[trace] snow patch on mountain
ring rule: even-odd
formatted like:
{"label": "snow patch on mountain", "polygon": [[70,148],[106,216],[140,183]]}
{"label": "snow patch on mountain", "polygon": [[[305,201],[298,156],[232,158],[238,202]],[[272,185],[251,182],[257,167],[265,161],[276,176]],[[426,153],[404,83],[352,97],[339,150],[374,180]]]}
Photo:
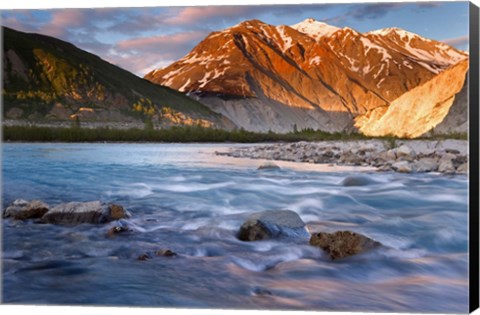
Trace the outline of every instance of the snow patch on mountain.
{"label": "snow patch on mountain", "polygon": [[334,26],[329,25],[325,23],[317,21],[314,19],[310,18],[296,24],[290,26],[292,28],[300,32],[308,35],[312,37],[317,40],[321,39],[323,37],[328,37],[340,29]]}
{"label": "snow patch on mountain", "polygon": [[292,45],[293,41],[292,37],[286,34],[284,25],[281,25],[276,28],[283,42],[283,52],[284,52],[289,49]]}

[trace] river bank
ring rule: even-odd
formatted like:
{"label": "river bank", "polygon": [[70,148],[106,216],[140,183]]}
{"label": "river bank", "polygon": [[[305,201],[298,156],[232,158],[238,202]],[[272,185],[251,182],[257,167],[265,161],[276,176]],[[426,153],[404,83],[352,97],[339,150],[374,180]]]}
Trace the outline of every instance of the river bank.
{"label": "river bank", "polygon": [[323,164],[353,166],[369,166],[374,167],[379,171],[394,171],[404,173],[440,172],[446,174],[468,174],[468,140],[390,140],[363,140],[280,143],[265,145],[258,145],[247,147],[234,148],[226,152],[216,152],[217,155],[229,156],[239,158],[247,158]]}
{"label": "river bank", "polygon": [[[313,141],[341,141],[364,140],[394,141],[395,138],[389,137],[372,138],[356,133],[331,133],[318,130],[305,130],[283,134],[270,132],[266,133],[253,132],[240,129],[230,130],[207,128],[198,125],[184,126],[176,126],[168,128],[159,128],[146,124],[141,125],[123,124],[121,128],[117,125],[103,125],[99,122],[94,124],[82,122],[78,124],[64,125],[43,125],[39,124],[11,125],[8,121],[4,121],[3,128],[3,141],[8,142],[126,142],[178,143],[261,143],[284,142]],[[437,135],[429,140],[455,139],[468,140],[467,134]]]}

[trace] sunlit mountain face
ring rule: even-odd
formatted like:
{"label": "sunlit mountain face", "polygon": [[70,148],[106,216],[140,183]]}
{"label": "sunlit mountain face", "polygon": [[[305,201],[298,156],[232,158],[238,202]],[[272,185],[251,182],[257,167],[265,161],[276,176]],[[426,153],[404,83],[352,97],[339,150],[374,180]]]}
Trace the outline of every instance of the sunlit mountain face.
{"label": "sunlit mountain face", "polygon": [[248,20],[221,31],[211,33],[185,56],[167,67],[150,72],[144,77],[152,82],[184,92],[232,120],[238,126],[248,130],[285,132],[298,128],[310,128],[328,131],[358,131],[371,135],[393,134],[408,137],[420,136],[442,122],[455,102],[455,96],[463,88],[468,67],[468,54],[443,43],[397,28],[390,28],[361,33],[349,27],[339,28],[310,18],[293,25],[270,25],[258,20]]}

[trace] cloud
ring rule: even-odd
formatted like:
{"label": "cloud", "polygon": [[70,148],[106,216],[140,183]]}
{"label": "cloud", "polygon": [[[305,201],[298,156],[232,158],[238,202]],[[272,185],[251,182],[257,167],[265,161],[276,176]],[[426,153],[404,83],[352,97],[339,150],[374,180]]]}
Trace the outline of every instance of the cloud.
{"label": "cloud", "polygon": [[[60,38],[137,74],[142,74],[153,65],[163,66],[183,56],[204,38],[209,32],[223,29],[248,19],[256,19],[265,20],[270,23],[281,24],[293,17],[309,15],[313,17],[324,16],[323,21],[338,26],[343,26],[378,19],[405,6],[413,10],[427,10],[443,4],[437,2],[411,3],[328,4],[270,5],[167,7],[121,8],[30,10],[9,10],[1,12],[2,24],[26,32],[35,32]],[[458,39],[458,45],[465,45],[465,41]],[[449,39],[455,43],[454,39]]]}
{"label": "cloud", "polygon": [[147,52],[142,54],[132,55],[124,55],[111,52],[110,54],[106,55],[104,59],[111,63],[129,71],[141,77],[142,77],[152,70],[165,67],[177,60],[171,59],[163,58],[157,54],[152,52]]}
{"label": "cloud", "polygon": [[207,30],[192,31],[177,33],[166,35],[133,38],[120,41],[114,46],[109,58],[118,65],[128,69],[142,76],[151,69],[159,66],[162,67],[167,65],[183,56],[205,37],[210,32]]}
{"label": "cloud", "polygon": [[394,10],[406,5],[405,3],[380,3],[378,4],[369,4],[355,5],[353,9],[347,13],[347,15],[361,21],[367,19],[378,19],[386,15]]}
{"label": "cloud", "polygon": [[444,43],[451,46],[460,47],[464,47],[468,45],[469,43],[469,36],[467,35],[463,35],[465,36],[460,36],[455,38],[451,38],[443,40],[441,41]]}
{"label": "cloud", "polygon": [[57,37],[67,37],[68,33],[73,29],[81,29],[86,28],[91,29],[91,24],[89,22],[88,16],[84,10],[77,10],[74,9],[70,10],[60,10],[52,12],[52,17],[49,23],[47,23],[38,29],[44,34]]}
{"label": "cloud", "polygon": [[37,18],[33,13],[33,11],[27,10],[12,10],[10,11],[5,11],[1,12],[1,19],[2,25],[21,31],[26,32],[38,32],[39,26],[45,24]]}
{"label": "cloud", "polygon": [[441,6],[443,4],[440,2],[419,2],[415,4],[419,8],[433,8]]}
{"label": "cloud", "polygon": [[155,50],[161,53],[162,51],[169,52],[176,54],[180,51],[185,51],[186,48],[191,47],[207,35],[208,32],[202,31],[190,31],[192,32],[177,33],[169,35],[162,35],[156,36],[135,38],[119,41],[116,45],[117,49],[132,51]]}
{"label": "cloud", "polygon": [[177,14],[165,20],[165,24],[176,25],[187,25],[196,24],[200,22],[216,21],[229,19],[233,17],[236,18],[240,15],[248,14],[248,11],[252,11],[252,7],[223,6],[207,6],[205,7],[186,7],[180,10],[179,10]]}
{"label": "cloud", "polygon": [[352,18],[358,21],[372,20],[376,20],[381,18],[392,12],[394,12],[401,8],[410,6],[412,10],[417,12],[419,11],[426,10],[438,7],[443,4],[439,2],[420,2],[418,3],[375,3],[355,4],[351,5],[349,10],[344,14],[325,19],[324,21],[327,23],[337,24],[348,24]]}

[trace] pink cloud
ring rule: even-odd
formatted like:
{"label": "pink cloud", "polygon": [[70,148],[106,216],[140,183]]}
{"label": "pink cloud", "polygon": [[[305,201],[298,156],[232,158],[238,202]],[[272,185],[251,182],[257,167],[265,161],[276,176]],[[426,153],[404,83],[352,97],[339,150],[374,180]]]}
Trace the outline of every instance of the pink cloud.
{"label": "pink cloud", "polygon": [[60,37],[64,36],[68,31],[68,29],[85,26],[88,21],[88,15],[86,10],[74,9],[67,9],[63,10],[57,10],[53,12],[51,21],[47,24],[40,28],[40,31],[45,34],[53,36]]}
{"label": "pink cloud", "polygon": [[189,25],[201,22],[210,22],[215,23],[221,20],[231,20],[231,18],[238,19],[244,16],[255,14],[260,14],[269,10],[267,6],[210,6],[200,7],[186,7],[181,9],[171,17],[164,20],[165,24],[174,25]]}
{"label": "pink cloud", "polygon": [[165,35],[135,38],[124,40],[117,43],[107,59],[112,62],[141,76],[142,76],[154,68],[165,66],[182,57],[207,35],[208,31],[192,31]]}
{"label": "pink cloud", "polygon": [[19,22],[17,18],[13,17],[2,18],[2,24],[13,29],[25,32],[30,32],[34,30],[33,28],[28,26],[23,23]]}
{"label": "pink cloud", "polygon": [[163,35],[147,37],[134,38],[120,41],[116,45],[117,49],[134,51],[141,50],[150,50],[155,49],[161,51],[167,51],[178,52],[178,50],[184,51],[186,47],[191,47],[205,37],[206,33],[201,31],[193,31],[191,32],[177,33],[169,35]]}

